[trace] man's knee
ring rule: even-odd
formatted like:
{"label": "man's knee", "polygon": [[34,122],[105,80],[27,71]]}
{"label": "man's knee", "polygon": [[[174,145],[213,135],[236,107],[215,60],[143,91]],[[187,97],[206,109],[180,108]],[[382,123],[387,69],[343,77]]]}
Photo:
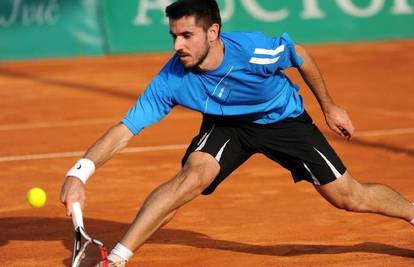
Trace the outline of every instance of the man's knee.
{"label": "man's knee", "polygon": [[220,170],[220,166],[214,157],[209,154],[202,152],[193,152],[189,157],[187,161],[182,169],[177,176],[176,179],[177,180],[176,187],[177,192],[188,195],[192,195],[196,196],[202,193],[203,190],[209,186],[214,179],[218,174]]}
{"label": "man's knee", "polygon": [[361,211],[365,209],[366,202],[365,199],[366,197],[363,192],[363,186],[355,180],[347,173],[342,177],[337,180],[330,183],[326,185],[317,187],[318,192],[334,206],[337,208],[342,209],[348,211]]}
{"label": "man's knee", "polygon": [[356,192],[352,192],[347,191],[338,196],[335,196],[334,199],[335,199],[333,205],[338,208],[348,211],[360,211],[363,205],[363,197]]}

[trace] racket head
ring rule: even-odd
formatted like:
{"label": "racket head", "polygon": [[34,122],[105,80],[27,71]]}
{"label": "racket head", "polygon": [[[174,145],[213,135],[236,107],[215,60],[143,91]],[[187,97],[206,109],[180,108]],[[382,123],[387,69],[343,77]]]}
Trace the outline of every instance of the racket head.
{"label": "racket head", "polygon": [[78,253],[74,258],[72,265],[72,267],[93,267],[97,266],[104,267],[108,267],[107,252],[106,247],[102,246],[96,244],[91,241],[86,241],[82,246]]}
{"label": "racket head", "polygon": [[84,227],[82,211],[79,202],[75,202],[72,207],[72,219],[75,233],[74,236],[74,243],[72,259],[72,267],[86,267],[93,266],[108,267],[108,262],[107,257],[108,255],[107,250],[101,241],[91,238],[86,231]]}

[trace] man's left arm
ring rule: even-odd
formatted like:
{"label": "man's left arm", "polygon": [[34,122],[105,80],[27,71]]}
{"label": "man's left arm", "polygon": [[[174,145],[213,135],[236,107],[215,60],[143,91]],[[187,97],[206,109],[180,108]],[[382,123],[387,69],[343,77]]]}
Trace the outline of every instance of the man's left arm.
{"label": "man's left arm", "polygon": [[314,60],[302,45],[295,45],[296,52],[303,60],[303,64],[298,69],[303,79],[311,90],[319,103],[325,118],[326,122],[330,129],[337,133],[339,135],[348,139],[350,139],[354,132],[354,127],[350,118],[345,110],[335,104],[327,89],[321,73]]}

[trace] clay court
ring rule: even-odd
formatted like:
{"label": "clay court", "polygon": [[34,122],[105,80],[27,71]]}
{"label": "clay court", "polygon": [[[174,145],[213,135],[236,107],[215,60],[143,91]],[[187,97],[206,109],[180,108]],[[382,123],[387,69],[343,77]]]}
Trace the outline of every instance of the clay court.
{"label": "clay court", "polygon": [[[15,267],[38,266],[70,266],[72,246],[72,224],[59,201],[60,188],[66,172],[83,153],[106,129],[119,121],[167,59],[170,54],[150,54],[0,63],[0,182],[0,266]],[[342,266],[375,267],[414,266],[414,228],[405,222],[370,214],[353,214],[333,208],[306,182],[294,184],[289,173],[265,157],[257,154],[227,179],[213,195],[200,197],[182,208],[173,221],[154,235],[135,256],[129,266],[149,267],[278,266],[306,267],[315,266]],[[353,175],[363,182],[376,182],[388,184],[414,202],[414,97],[414,40],[369,43],[318,45],[309,46],[323,73],[329,89],[335,100],[348,111],[357,129],[355,138],[348,142],[337,137],[327,129],[317,103],[299,79],[295,70],[288,73],[302,87],[301,91],[309,112],[335,148]],[[146,129],[124,151],[98,170],[87,186],[87,205],[85,211],[85,224],[88,231],[111,248],[126,230],[146,196],[159,184],[174,175],[180,167],[180,160],[188,143],[197,132],[201,118],[199,114],[176,107],[162,122]],[[43,209],[31,209],[25,201],[26,190],[34,186],[44,187],[48,194],[48,202]]]}

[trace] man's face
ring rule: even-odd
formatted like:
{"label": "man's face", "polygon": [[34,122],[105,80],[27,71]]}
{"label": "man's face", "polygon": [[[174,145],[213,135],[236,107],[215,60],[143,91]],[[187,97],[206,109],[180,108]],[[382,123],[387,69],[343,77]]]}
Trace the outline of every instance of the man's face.
{"label": "man's face", "polygon": [[174,44],[174,50],[178,55],[181,61],[185,68],[195,68],[202,64],[204,60],[207,56],[209,52],[210,46],[207,35],[207,33],[202,26],[196,24],[196,20],[194,16],[186,16],[176,20],[170,19],[169,23],[170,27],[170,34],[172,35]]}

